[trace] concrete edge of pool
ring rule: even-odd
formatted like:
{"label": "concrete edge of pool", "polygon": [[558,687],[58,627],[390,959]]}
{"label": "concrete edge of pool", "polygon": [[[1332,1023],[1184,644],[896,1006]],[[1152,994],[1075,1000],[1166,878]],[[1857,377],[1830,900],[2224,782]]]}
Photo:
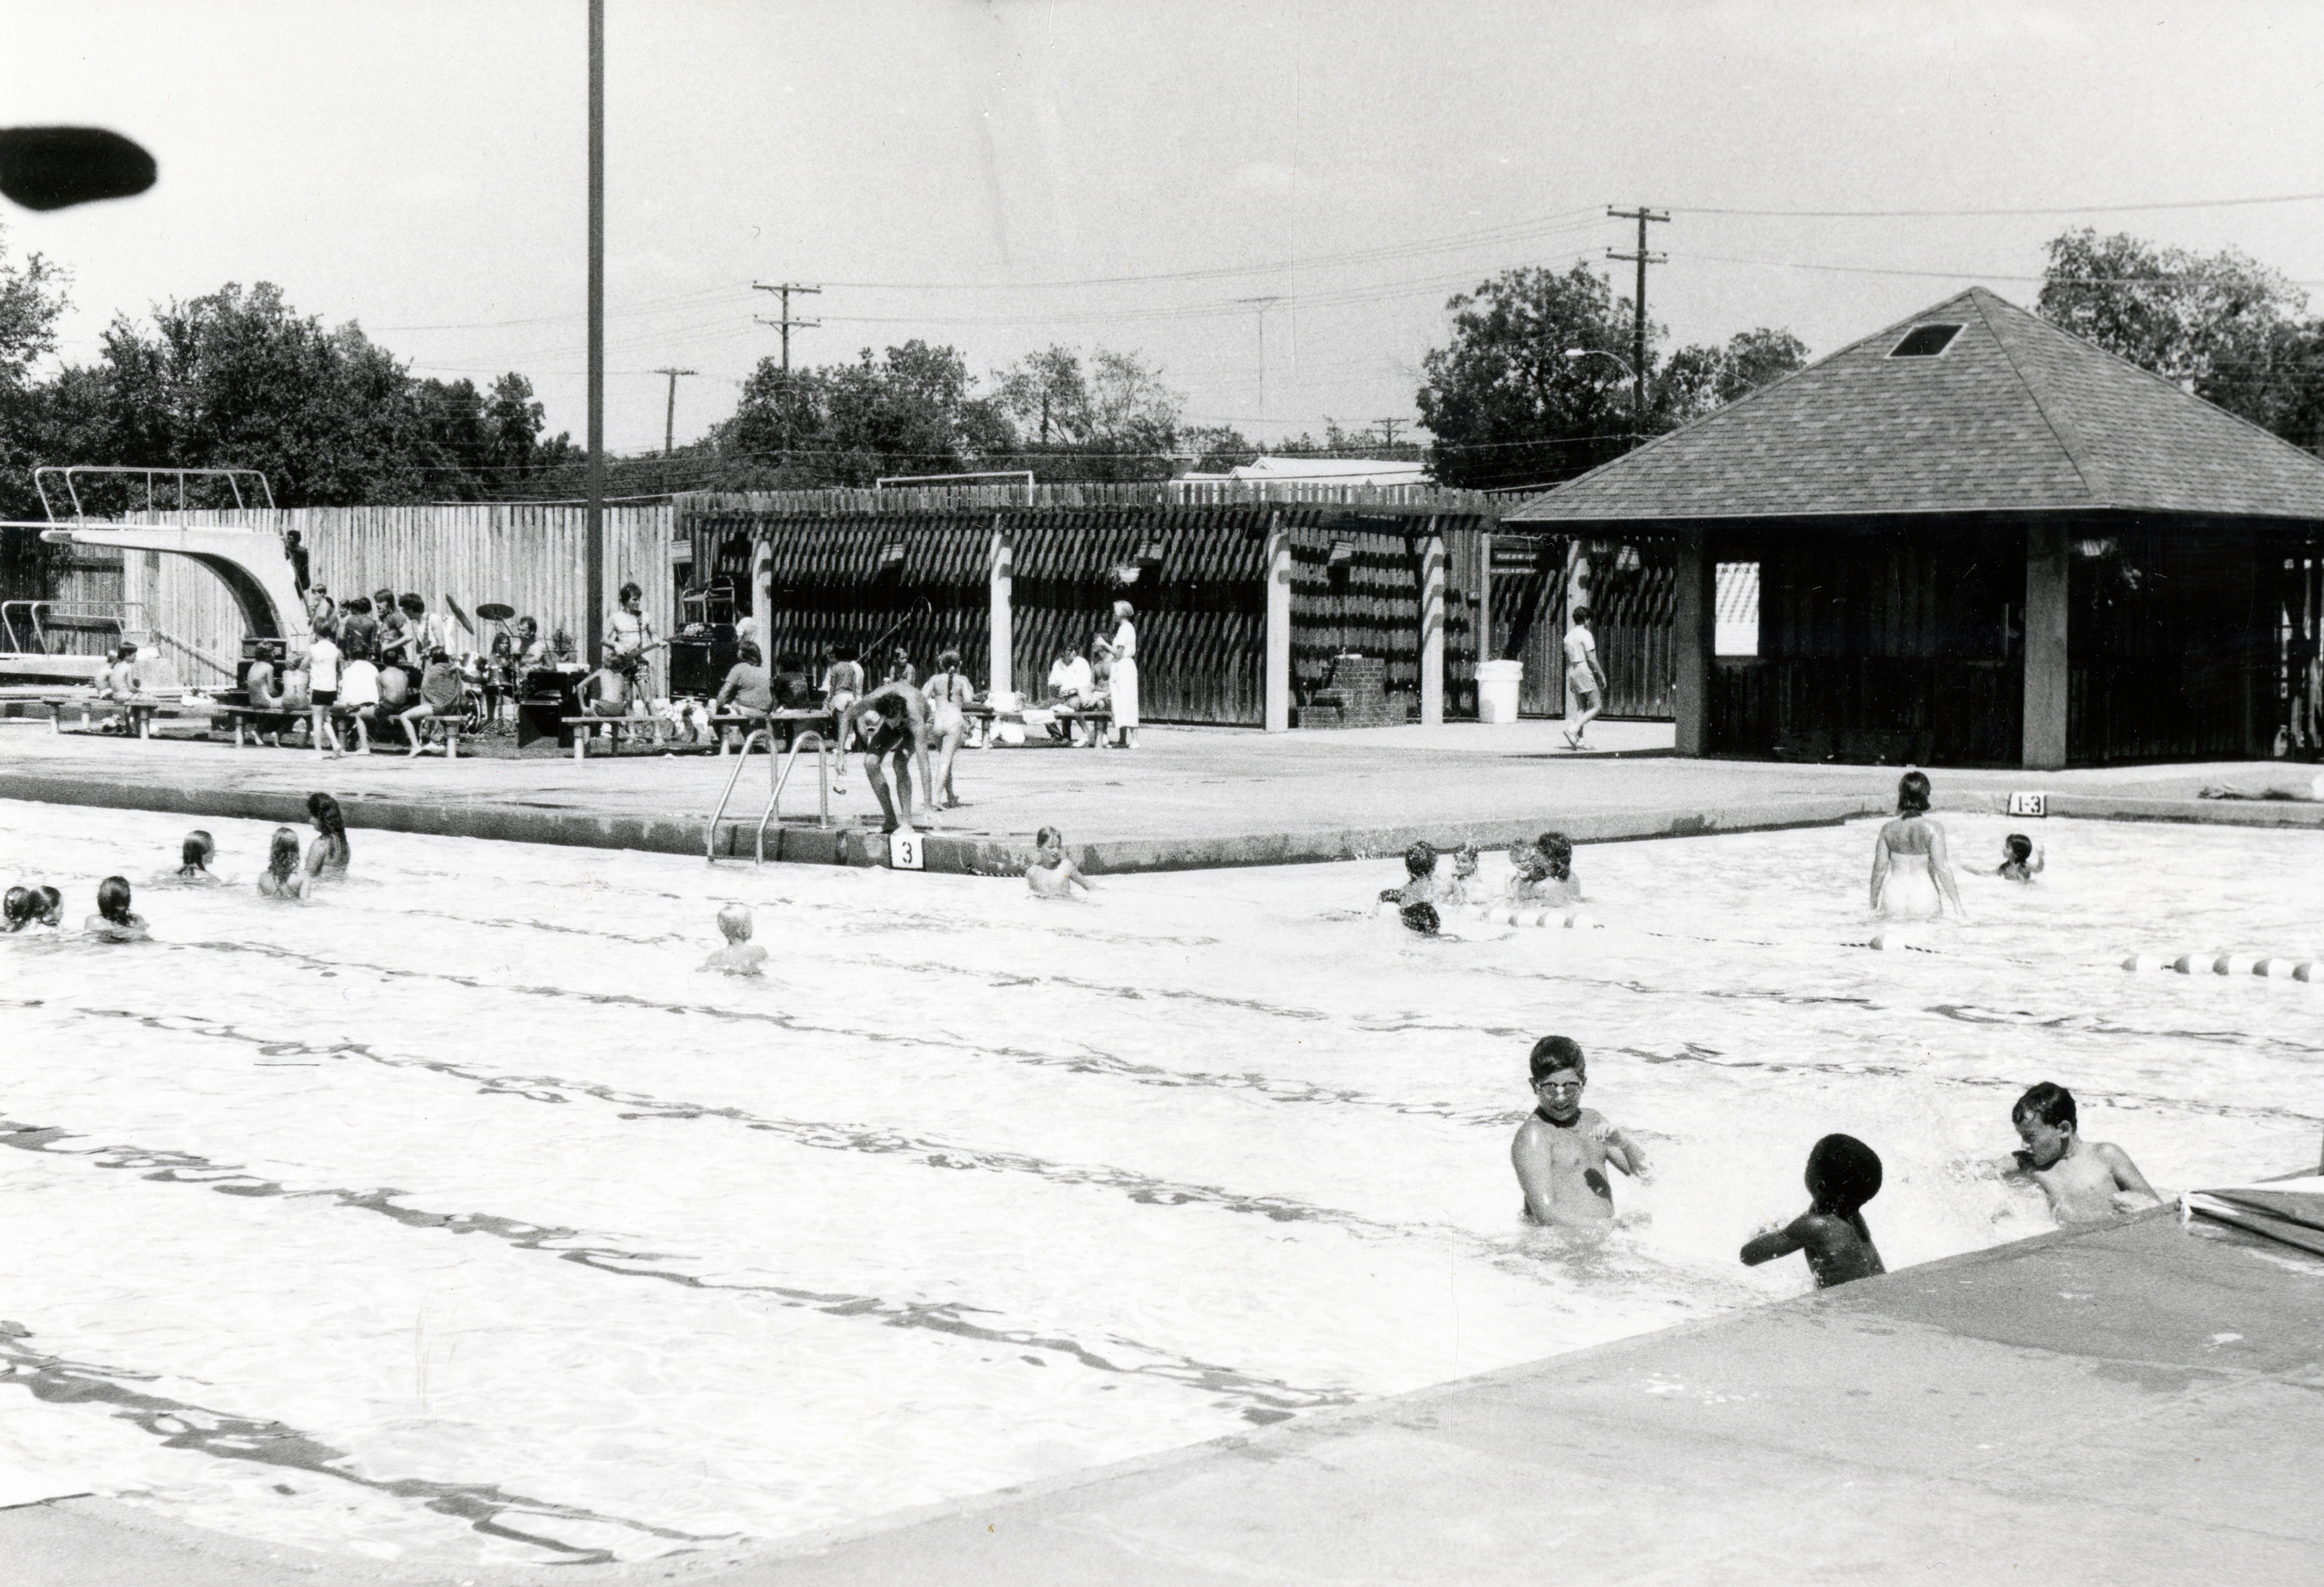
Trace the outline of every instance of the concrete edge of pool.
{"label": "concrete edge of pool", "polygon": [[[970,1580],[1080,1587],[1250,1582],[1536,1583],[1551,1572],[1604,1581],[1951,1582],[2035,1567],[2051,1582],[2308,1582],[2324,1549],[2324,1509],[2312,1503],[2312,1452],[2324,1439],[2324,1269],[2234,1234],[2190,1235],[2165,1210],[1968,1253],[1832,1291],[1784,1300],[1184,1448],[752,1548],[573,1571],[607,1583],[672,1579],[736,1587]],[[0,1538],[15,1587],[274,1587],[294,1583],[538,1582],[540,1567],[431,1572],[256,1545],[152,1518],[110,1499],[69,1499],[0,1513]]]}
{"label": "concrete edge of pool", "polygon": [[[1890,809],[1886,795],[1837,794],[1690,802],[1475,820],[1303,826],[1287,829],[1100,839],[1072,844],[1077,863],[1093,875],[1325,863],[1395,855],[1414,841],[1499,846],[1530,837],[1550,818],[1580,843],[1602,843],[1833,825]],[[706,818],[540,807],[495,798],[411,798],[350,790],[341,799],[350,828],[689,855],[705,855],[711,826]],[[184,776],[129,780],[20,769],[0,769],[0,798],[300,825],[306,819],[301,793],[239,787]],[[2324,803],[2282,800],[2230,801],[2147,798],[2118,794],[2056,792],[2047,794],[2052,817],[2324,830]],[[1034,853],[1030,834],[938,830],[925,833],[926,869],[937,873],[1019,876]],[[793,822],[768,829],[767,858],[773,863],[865,866],[886,863],[875,829],[862,824],[825,828]],[[728,819],[718,824],[719,857],[749,861],[755,852],[755,822]],[[1972,790],[1939,797],[1941,812],[2004,814],[2006,795]]]}
{"label": "concrete edge of pool", "polygon": [[[1288,830],[1098,840],[1072,845],[1078,863],[1094,875],[1336,862],[1397,854],[1415,840],[1503,845],[1537,834],[1543,817],[1477,821],[1329,826]],[[710,823],[694,816],[650,817],[534,807],[481,799],[415,799],[351,791],[339,796],[349,828],[705,856]],[[303,794],[229,787],[192,780],[120,781],[7,768],[0,770],[0,798],[304,825]],[[1574,812],[1560,822],[1578,842],[1609,842],[1834,825],[1874,810],[1863,797],[1839,795]],[[926,870],[939,873],[1019,876],[1035,853],[1031,835],[929,831],[925,833]],[[769,862],[865,866],[884,863],[874,827],[860,825],[825,828],[793,822],[767,831]],[[719,856],[747,861],[754,855],[755,821],[719,822]]]}

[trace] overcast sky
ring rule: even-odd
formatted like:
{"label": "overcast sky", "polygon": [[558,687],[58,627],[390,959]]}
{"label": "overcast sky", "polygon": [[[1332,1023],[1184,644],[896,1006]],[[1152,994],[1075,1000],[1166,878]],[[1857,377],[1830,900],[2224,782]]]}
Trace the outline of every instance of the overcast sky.
{"label": "overcast sky", "polygon": [[[2324,292],[2324,201],[2162,208],[2324,190],[2323,5],[1914,3],[1512,4],[937,0],[918,4],[609,0],[608,445],[627,453],[660,445],[667,364],[700,371],[678,387],[681,440],[732,411],[739,380],[778,344],[755,281],[821,283],[794,311],[824,323],[794,335],[794,362],[827,362],[918,337],[958,346],[980,376],[1049,343],[1139,350],[1161,365],[1195,422],[1231,422],[1259,438],[1413,415],[1421,355],[1446,338],[1446,297],[1508,265],[1595,263],[1632,238],[1607,205],[1663,207],[1649,308],[1680,343],[1778,325],[1824,353],[1974,281],[2030,303],[2046,238],[2080,223],[2209,250],[2233,245]],[[300,311],[358,323],[423,374],[529,374],[555,429],[585,433],[586,8],[581,0],[128,3],[2,0],[12,59],[0,120],[110,125],[154,152],[161,179],[143,198],[47,216],[0,209],[10,252],[42,251],[74,273],[64,355],[87,362],[106,320],[233,281],[273,281]],[[1921,216],[1816,217],[1797,211],[1903,211]]]}

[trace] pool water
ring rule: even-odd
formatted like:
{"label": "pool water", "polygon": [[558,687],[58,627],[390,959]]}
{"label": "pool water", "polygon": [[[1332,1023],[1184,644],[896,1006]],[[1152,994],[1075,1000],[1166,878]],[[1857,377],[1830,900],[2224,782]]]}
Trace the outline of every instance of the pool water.
{"label": "pool water", "polygon": [[[0,879],[52,881],[80,919],[102,875],[129,874],[154,943],[0,937],[0,1181],[14,1279],[0,1331],[0,1458],[243,1536],[437,1566],[632,1559],[748,1544],[1184,1444],[1804,1291],[1798,1260],[1742,1269],[1735,1249],[1764,1222],[1801,1211],[1806,1148],[1835,1129],[1872,1143],[1888,1175],[1866,1216],[1892,1269],[2048,1228],[2039,1200],[1972,1169],[2012,1147],[2010,1101],[2042,1078],[2075,1090],[2089,1136],[2121,1142],[2160,1187],[2226,1183],[2314,1164],[2323,1117],[2324,985],[2122,972],[2129,952],[2315,953],[2324,834],[2048,823],[2049,870],[2033,888],[1966,877],[1972,924],[1922,926],[1905,949],[1874,951],[1864,890],[1872,826],[1584,847],[1576,866],[1601,930],[1454,928],[1469,941],[1416,939],[1367,905],[1398,863],[1101,879],[1090,902],[1042,903],[1012,881],[696,861],[356,831],[355,878],[301,908],[255,895],[268,827],[213,819],[229,888],[165,885],[183,820],[0,802]],[[1577,1252],[1521,1225],[1507,1142],[1526,1111],[1526,1049],[1552,1030],[1575,1036],[1591,1057],[1588,1102],[1645,1141],[1655,1180],[1616,1182],[1622,1223],[1603,1247]],[[759,983],[699,973],[721,902],[752,905],[773,973]],[[1995,863],[2006,823],[1950,817],[1956,853]]]}

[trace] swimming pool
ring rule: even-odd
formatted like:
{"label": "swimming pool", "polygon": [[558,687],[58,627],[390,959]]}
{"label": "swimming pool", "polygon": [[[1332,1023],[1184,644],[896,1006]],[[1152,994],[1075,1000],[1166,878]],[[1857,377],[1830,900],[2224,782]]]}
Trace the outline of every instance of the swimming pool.
{"label": "swimming pool", "polygon": [[[2313,1164],[2323,1115],[2324,985],[2123,973],[2124,954],[2197,948],[2313,954],[2324,944],[2294,898],[2324,855],[2319,834],[2050,823],[2050,871],[2031,890],[1969,878],[1973,926],[1924,927],[1917,953],[1862,949],[1870,826],[1582,848],[1576,866],[1604,928],[1423,942],[1363,907],[1396,863],[1108,879],[1089,905],[1040,904],[1011,882],[699,861],[355,832],[356,879],[302,909],[251,892],[268,828],[212,820],[233,889],[155,886],[188,823],[143,815],[0,803],[0,879],[53,881],[78,921],[103,874],[127,872],[159,941],[136,947],[0,938],[6,1038],[0,1184],[15,1255],[0,1367],[0,1449],[175,1518],[256,1538],[438,1566],[652,1556],[774,1537],[1164,1448],[1801,1291],[1800,1263],[1741,1269],[1734,1250],[1762,1221],[1799,1211],[1805,1148],[1840,1129],[1881,1150],[1889,1177],[1866,1214],[1892,1269],[2043,1229],[2039,1203],[1959,1167],[2010,1147],[2009,1101],[2037,1078],[2074,1088],[2090,1136],[2122,1142],[2159,1186],[2217,1183]],[[1617,1181],[1625,1224],[1601,1250],[1566,1256],[1519,1227],[1506,1143],[1526,1107],[1526,1047],[1558,1029],[1591,1054],[1590,1103],[1644,1138],[1660,1169],[1651,1187]],[[723,900],[751,904],[775,973],[761,984],[696,973]],[[1959,854],[1998,853],[2003,821],[1948,817]]]}

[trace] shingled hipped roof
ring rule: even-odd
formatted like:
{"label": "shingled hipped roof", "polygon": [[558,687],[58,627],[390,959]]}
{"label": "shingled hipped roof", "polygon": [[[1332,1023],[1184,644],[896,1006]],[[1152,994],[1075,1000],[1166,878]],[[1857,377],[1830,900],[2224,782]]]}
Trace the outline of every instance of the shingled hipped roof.
{"label": "shingled hipped roof", "polygon": [[[2324,461],[1978,288],[1970,288],[1506,513],[1508,521],[1672,520],[1811,515],[2126,510],[2324,521]],[[1956,323],[1963,328],[1940,356],[1890,357],[1891,351],[1913,327]]]}

